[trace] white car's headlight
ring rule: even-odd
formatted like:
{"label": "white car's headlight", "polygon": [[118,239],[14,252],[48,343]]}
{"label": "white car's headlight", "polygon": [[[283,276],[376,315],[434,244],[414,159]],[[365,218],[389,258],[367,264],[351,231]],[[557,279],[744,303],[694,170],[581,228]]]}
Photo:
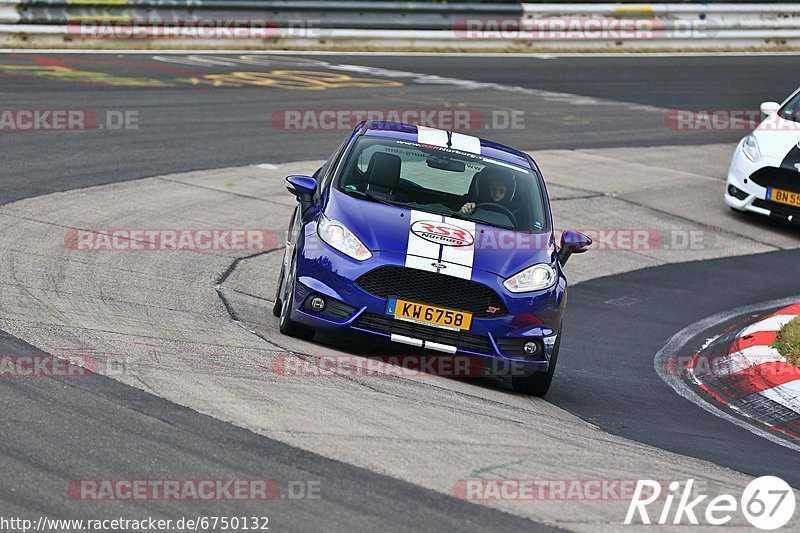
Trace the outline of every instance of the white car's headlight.
{"label": "white car's headlight", "polygon": [[556,269],[553,265],[542,263],[528,268],[518,273],[504,281],[504,285],[510,292],[517,293],[526,292],[545,289],[553,286],[557,279],[557,274]]}
{"label": "white car's headlight", "polygon": [[329,219],[324,214],[320,216],[317,228],[318,233],[322,240],[335,249],[357,260],[362,261],[370,258],[372,255],[365,245],[344,225],[334,220]]}
{"label": "white car's headlight", "polygon": [[753,162],[757,161],[761,158],[761,154],[758,143],[755,136],[751,134],[746,137],[742,145],[742,150],[745,156]]}

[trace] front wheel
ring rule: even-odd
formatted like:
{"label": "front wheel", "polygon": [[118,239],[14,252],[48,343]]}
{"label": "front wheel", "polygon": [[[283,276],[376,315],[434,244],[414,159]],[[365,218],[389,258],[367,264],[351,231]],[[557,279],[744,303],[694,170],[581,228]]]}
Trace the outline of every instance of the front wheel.
{"label": "front wheel", "polygon": [[280,273],[278,277],[278,282],[276,292],[275,299],[272,311],[273,316],[277,318],[281,317],[282,303],[282,290],[284,283],[285,269],[285,265],[282,260]]}
{"label": "front wheel", "polygon": [[546,395],[551,385],[557,363],[561,337],[561,328],[559,328],[559,333],[551,355],[549,367],[546,372],[537,372],[528,376],[516,376],[512,377],[512,387],[515,392],[541,397]]}
{"label": "front wheel", "polygon": [[[284,292],[280,300],[279,327],[281,333],[290,336],[306,340],[311,340],[314,335],[314,330],[301,325],[291,320],[290,316],[291,310],[294,305],[294,297],[296,282],[296,256],[293,256],[287,276],[283,281]],[[276,299],[276,308],[279,302]]]}

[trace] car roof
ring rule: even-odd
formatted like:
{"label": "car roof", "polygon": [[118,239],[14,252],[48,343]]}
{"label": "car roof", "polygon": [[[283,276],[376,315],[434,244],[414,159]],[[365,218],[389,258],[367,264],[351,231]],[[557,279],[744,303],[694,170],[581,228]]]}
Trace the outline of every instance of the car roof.
{"label": "car roof", "polygon": [[[396,122],[380,121],[371,121],[359,124],[357,129],[364,131],[364,135],[381,137],[410,142],[446,146],[448,131]],[[454,131],[450,148],[484,156],[493,159],[523,167],[528,169],[532,168],[528,158],[523,152],[505,145]]]}

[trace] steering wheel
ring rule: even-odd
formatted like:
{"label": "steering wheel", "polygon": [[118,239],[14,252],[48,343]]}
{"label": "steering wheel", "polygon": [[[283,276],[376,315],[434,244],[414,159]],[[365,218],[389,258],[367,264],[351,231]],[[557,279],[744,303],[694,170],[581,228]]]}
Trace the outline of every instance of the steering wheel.
{"label": "steering wheel", "polygon": [[517,227],[517,222],[515,216],[512,211],[505,207],[501,205],[491,202],[487,202],[475,205],[475,211],[482,208],[488,211],[492,211],[500,213],[508,217],[511,222],[513,226]]}

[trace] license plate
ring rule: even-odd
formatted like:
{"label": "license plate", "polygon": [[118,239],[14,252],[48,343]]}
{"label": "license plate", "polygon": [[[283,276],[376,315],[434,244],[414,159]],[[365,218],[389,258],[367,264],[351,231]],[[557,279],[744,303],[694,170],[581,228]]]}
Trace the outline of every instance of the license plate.
{"label": "license plate", "polygon": [[387,304],[386,313],[398,319],[428,325],[445,329],[458,330],[468,330],[471,326],[472,314],[403,300],[395,298],[389,298]]}
{"label": "license plate", "polygon": [[773,201],[793,206],[800,207],[800,193],[791,192],[779,189],[770,189],[769,199]]}

